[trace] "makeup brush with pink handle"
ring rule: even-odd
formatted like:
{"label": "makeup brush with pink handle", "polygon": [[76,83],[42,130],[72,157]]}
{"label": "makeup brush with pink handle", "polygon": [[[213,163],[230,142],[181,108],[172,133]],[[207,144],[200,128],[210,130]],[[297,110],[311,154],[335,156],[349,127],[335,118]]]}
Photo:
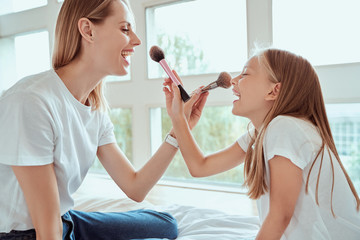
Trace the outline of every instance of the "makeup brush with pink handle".
{"label": "makeup brush with pink handle", "polygon": [[171,70],[167,63],[165,59],[165,55],[163,51],[160,47],[156,46],[152,46],[149,52],[151,59],[159,63],[173,82],[177,85],[180,91],[182,100],[185,102],[189,100],[191,98],[190,97],[185,90]]}

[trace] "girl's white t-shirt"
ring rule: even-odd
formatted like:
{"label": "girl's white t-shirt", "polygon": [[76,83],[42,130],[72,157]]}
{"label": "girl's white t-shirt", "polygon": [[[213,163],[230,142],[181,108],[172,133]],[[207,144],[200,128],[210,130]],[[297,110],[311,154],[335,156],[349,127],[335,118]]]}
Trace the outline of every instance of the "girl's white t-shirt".
{"label": "girl's white t-shirt", "polygon": [[[308,194],[305,193],[305,186],[309,170],[322,144],[322,140],[316,127],[309,122],[298,118],[286,116],[278,116],[271,121],[266,131],[263,146],[266,170],[266,184],[270,187],[270,175],[268,162],[275,156],[282,156],[287,158],[298,167],[303,170],[303,182],[300,194],[292,218],[281,239],[282,240],[336,240],[340,239],[353,240],[360,240],[360,213],[356,211],[356,202],[341,167],[332,153],[334,167],[335,181],[333,195],[333,209],[336,216],[335,219],[331,212],[331,197],[332,173],[330,159],[328,152],[324,152],[323,166],[322,166],[318,191],[319,205],[316,204],[315,195],[317,176],[319,171],[320,159],[317,160],[310,175]],[[264,221],[269,211],[270,197],[270,192],[267,192],[257,200],[258,211],[261,223]],[[240,146],[246,153],[250,140],[250,135],[246,133],[237,140]]]}
{"label": "girl's white t-shirt", "polygon": [[44,165],[53,163],[55,171],[60,199],[60,210],[62,215],[74,206],[74,202],[71,196],[79,187],[96,157],[98,147],[107,144],[116,142],[113,131],[113,125],[106,113],[99,111],[94,111],[88,106],[81,104],[68,90],[54,70],[50,70],[45,72],[22,79],[0,97],[0,212],[0,232],[8,232],[12,230],[25,230],[34,228],[30,216],[23,193],[13,172],[11,166],[29,166]]}

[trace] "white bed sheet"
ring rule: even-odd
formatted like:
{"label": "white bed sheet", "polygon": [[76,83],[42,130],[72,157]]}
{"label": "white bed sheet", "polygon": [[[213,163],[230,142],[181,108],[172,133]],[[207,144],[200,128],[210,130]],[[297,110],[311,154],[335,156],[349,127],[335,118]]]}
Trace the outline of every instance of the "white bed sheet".
{"label": "white bed sheet", "polygon": [[179,234],[178,240],[209,240],[213,239],[220,240],[237,240],[254,239],[259,229],[259,221],[257,216],[251,216],[231,215],[212,209],[198,208],[190,206],[172,205],[157,206],[145,201],[141,203],[137,203],[127,198],[120,198],[120,199],[104,197],[98,197],[91,195],[79,194],[75,194],[75,209],[85,211],[94,211],[111,212],[128,211],[138,209],[150,209],[167,212],[173,215],[178,222]]}

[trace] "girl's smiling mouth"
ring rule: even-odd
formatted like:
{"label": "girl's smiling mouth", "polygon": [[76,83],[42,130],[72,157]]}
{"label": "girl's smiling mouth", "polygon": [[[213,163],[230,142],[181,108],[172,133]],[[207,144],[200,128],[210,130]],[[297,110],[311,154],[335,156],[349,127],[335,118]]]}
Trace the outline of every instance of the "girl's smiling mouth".
{"label": "girl's smiling mouth", "polygon": [[239,92],[233,89],[232,92],[233,90],[233,95],[234,95],[239,99],[235,99],[234,102],[239,100],[241,96]]}

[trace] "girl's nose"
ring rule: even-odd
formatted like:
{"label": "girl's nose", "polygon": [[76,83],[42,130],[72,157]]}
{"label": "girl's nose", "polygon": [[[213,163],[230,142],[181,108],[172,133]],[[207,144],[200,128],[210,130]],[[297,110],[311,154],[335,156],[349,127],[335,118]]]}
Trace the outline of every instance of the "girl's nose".
{"label": "girl's nose", "polygon": [[232,78],[231,80],[231,84],[235,86],[237,83],[237,82],[236,78]]}

